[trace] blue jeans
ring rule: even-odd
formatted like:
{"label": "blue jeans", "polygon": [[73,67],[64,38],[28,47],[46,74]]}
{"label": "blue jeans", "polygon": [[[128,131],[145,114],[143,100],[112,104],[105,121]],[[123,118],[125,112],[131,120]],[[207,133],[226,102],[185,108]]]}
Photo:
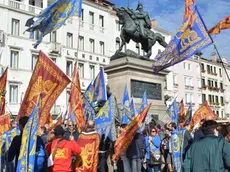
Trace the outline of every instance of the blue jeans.
{"label": "blue jeans", "polygon": [[142,167],[143,163],[143,159],[130,159],[129,161],[131,169],[131,172],[141,172]]}
{"label": "blue jeans", "polygon": [[150,172],[159,172],[159,169],[160,165],[150,165],[150,160],[147,159],[146,162],[147,170],[145,171]]}
{"label": "blue jeans", "polygon": [[124,172],[131,172],[131,170],[128,158],[127,159],[126,155],[122,155],[124,156],[121,156],[121,161],[122,159],[123,163]]}

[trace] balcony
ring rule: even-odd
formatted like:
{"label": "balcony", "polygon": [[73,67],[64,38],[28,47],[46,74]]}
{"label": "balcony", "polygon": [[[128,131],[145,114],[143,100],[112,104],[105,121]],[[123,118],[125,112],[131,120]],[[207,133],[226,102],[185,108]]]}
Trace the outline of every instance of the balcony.
{"label": "balcony", "polygon": [[[25,4],[21,2],[13,0],[9,0],[8,4],[9,3],[8,5],[13,8],[16,9],[25,10]],[[7,3],[6,1],[5,3]]]}
{"label": "balcony", "polygon": [[29,5],[29,12],[37,14],[39,14],[42,10],[43,9],[32,5]]}
{"label": "balcony", "polygon": [[50,53],[61,54],[62,47],[60,43],[52,42],[48,43],[50,44]]}
{"label": "balcony", "polygon": [[202,68],[201,72],[204,73],[207,71],[203,69]]}
{"label": "balcony", "polygon": [[105,28],[104,27],[100,27],[99,29],[100,33],[104,33],[105,32]]}
{"label": "balcony", "polygon": [[220,87],[220,90],[223,94],[225,90],[226,89],[221,88]]}
{"label": "balcony", "polygon": [[207,89],[208,86],[207,85],[203,85],[202,88],[203,89]]}
{"label": "balcony", "polygon": [[174,83],[173,86],[174,84],[174,88],[178,88],[178,84]]}

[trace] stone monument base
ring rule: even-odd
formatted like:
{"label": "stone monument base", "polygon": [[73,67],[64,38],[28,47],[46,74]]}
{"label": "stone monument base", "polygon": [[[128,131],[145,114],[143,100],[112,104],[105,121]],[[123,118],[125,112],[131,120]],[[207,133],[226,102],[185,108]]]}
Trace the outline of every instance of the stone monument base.
{"label": "stone monument base", "polygon": [[149,103],[152,102],[152,105],[150,109],[149,114],[153,114],[154,118],[166,122],[168,121],[168,116],[166,113],[167,108],[165,104],[164,95],[164,91],[166,75],[170,72],[165,70],[156,75],[153,73],[152,62],[150,61],[129,57],[124,57],[110,61],[110,64],[105,67],[105,72],[108,77],[108,83],[111,89],[111,92],[116,95],[118,104],[121,104],[122,99],[125,86],[127,84],[129,95],[134,97],[134,100],[136,109],[140,107],[142,102],[142,97],[145,91],[147,91],[148,101]]}

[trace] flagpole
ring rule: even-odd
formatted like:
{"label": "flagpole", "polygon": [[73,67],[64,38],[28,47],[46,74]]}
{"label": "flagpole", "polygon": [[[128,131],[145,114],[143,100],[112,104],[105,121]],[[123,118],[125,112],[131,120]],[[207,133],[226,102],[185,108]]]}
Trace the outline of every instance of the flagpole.
{"label": "flagpole", "polygon": [[229,82],[230,82],[230,78],[228,74],[224,64],[221,57],[219,52],[216,46],[216,43],[213,44],[213,45],[219,57],[221,63],[227,76]]}

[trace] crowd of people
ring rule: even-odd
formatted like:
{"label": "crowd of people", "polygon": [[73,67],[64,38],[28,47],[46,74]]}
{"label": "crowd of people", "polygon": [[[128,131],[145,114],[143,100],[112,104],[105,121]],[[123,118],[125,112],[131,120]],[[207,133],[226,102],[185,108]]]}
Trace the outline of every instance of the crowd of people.
{"label": "crowd of people", "polygon": [[[207,118],[200,121],[200,126],[192,132],[190,126],[186,124],[184,128],[180,128],[173,122],[166,124],[163,126],[158,125],[153,121],[148,124],[143,131],[138,130],[127,150],[122,153],[118,161],[114,162],[111,161],[111,156],[113,153],[113,147],[114,143],[109,140],[104,138],[104,134],[100,139],[100,145],[98,145],[98,150],[93,152],[98,159],[96,167],[89,172],[107,172],[111,171],[120,172],[175,172],[179,171],[192,172],[204,172],[209,171],[222,172],[230,170],[230,146],[229,141],[230,129],[230,125],[221,126],[215,121]],[[87,134],[96,133],[93,120],[89,120],[80,134],[76,129],[76,125],[72,121],[68,121],[65,125],[59,125],[52,130],[48,132],[48,128],[44,127],[40,128],[39,135],[37,138],[37,144],[36,157],[35,169],[42,172],[49,171],[53,172],[66,171],[66,172],[77,171],[76,164],[79,164],[77,156],[81,154],[81,147],[79,143],[79,138],[83,134]],[[19,119],[20,132],[15,134],[10,142],[6,135],[15,130],[17,125],[16,121],[11,121],[11,130],[4,134],[2,138],[5,142],[1,149],[1,154],[5,156],[1,163],[5,166],[0,171],[10,172],[17,171],[17,163],[20,156],[20,149],[23,141],[22,136],[23,129],[27,123],[28,117],[23,117]],[[123,124],[118,127],[120,133],[124,131],[127,125]],[[180,153],[177,160],[175,157],[176,148]],[[83,172],[85,170],[78,170]]]}

